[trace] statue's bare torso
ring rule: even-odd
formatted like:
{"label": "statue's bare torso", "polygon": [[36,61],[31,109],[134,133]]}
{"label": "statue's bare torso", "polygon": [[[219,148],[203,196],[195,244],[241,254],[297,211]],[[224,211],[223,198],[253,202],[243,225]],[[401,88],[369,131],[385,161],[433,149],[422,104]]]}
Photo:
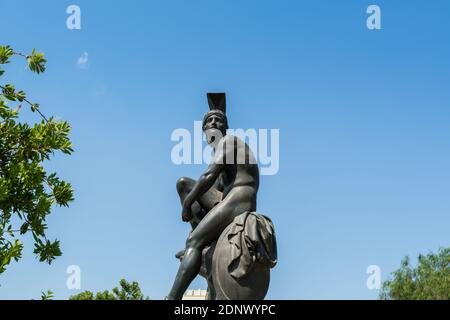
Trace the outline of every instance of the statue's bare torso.
{"label": "statue's bare torso", "polygon": [[[254,189],[255,195],[259,187],[259,171],[253,153],[247,144],[238,137],[227,135],[221,139],[216,148],[219,150],[213,160],[219,162],[225,158],[225,164],[218,180],[218,186],[223,193],[224,199],[232,189],[239,187],[248,187]],[[222,152],[226,153],[224,158]]]}

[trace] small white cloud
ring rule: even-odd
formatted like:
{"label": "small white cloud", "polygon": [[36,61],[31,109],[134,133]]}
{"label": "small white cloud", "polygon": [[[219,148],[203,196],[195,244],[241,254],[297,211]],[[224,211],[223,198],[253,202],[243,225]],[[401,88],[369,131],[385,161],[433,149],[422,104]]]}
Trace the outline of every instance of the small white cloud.
{"label": "small white cloud", "polygon": [[77,63],[76,64],[78,68],[83,69],[87,69],[88,65],[88,61],[89,59],[88,54],[89,53],[85,52],[77,59]]}

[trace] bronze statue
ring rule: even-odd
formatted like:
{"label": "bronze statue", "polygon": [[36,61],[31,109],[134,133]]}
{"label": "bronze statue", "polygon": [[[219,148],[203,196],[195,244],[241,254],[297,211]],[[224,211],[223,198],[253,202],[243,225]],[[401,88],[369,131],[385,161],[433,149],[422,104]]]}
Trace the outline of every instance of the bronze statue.
{"label": "bronze statue", "polygon": [[205,173],[196,181],[189,178],[180,178],[177,183],[177,189],[182,205],[182,220],[191,223],[192,230],[187,240],[185,249],[176,255],[181,261],[174,283],[167,299],[181,299],[192,280],[200,273],[208,280],[208,299],[263,299],[267,291],[269,282],[269,271],[276,263],[276,242],[272,223],[267,217],[255,213],[259,179],[259,171],[257,163],[248,145],[238,137],[227,135],[228,123],[226,115],[226,97],[224,93],[207,93],[209,109],[203,120],[203,128],[208,144],[214,149],[214,156]]}

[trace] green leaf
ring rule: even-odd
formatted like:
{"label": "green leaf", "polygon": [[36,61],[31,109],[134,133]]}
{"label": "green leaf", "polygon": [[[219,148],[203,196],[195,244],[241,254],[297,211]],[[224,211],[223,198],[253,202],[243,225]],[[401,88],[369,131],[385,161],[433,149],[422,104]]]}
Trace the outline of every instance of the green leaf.
{"label": "green leaf", "polygon": [[6,84],[2,90],[2,92],[5,98],[11,101],[16,101],[16,97],[15,88],[14,86],[10,84]]}
{"label": "green leaf", "polygon": [[15,95],[18,101],[22,102],[23,101],[26,99],[26,94],[22,91],[20,91],[15,94]]}
{"label": "green leaf", "polygon": [[0,46],[0,64],[4,64],[9,63],[9,59],[13,54],[14,53],[10,46]]}
{"label": "green leaf", "polygon": [[21,234],[25,234],[28,230],[29,226],[29,223],[25,222],[27,223],[22,224],[21,229],[20,227],[20,232]]}
{"label": "green leaf", "polygon": [[54,297],[54,293],[50,290],[49,289],[46,293],[44,292],[41,293],[41,300],[52,300]]}
{"label": "green leaf", "polygon": [[48,241],[50,240],[46,240],[45,245],[43,242],[37,243],[35,244],[35,248],[34,253],[39,255],[39,260],[42,262],[46,261],[49,265],[56,257],[63,255],[60,249],[59,241],[57,239],[53,242]]}
{"label": "green leaf", "polygon": [[28,65],[30,70],[39,74],[45,71],[46,67],[45,65],[47,61],[44,57],[44,53],[37,53],[35,49],[33,49],[31,55],[27,56]]}
{"label": "green leaf", "polygon": [[31,105],[31,111],[34,112],[40,109],[38,108],[40,107],[39,104],[35,103]]}

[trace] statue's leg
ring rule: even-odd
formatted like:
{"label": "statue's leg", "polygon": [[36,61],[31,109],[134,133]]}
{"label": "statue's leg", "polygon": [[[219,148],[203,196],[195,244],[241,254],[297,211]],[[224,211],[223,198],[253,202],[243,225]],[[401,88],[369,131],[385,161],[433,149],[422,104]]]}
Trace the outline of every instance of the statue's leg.
{"label": "statue's leg", "polygon": [[[183,204],[184,200],[189,193],[192,189],[195,183],[195,180],[185,177],[183,177],[178,180],[176,185],[177,191],[179,195],[181,204]],[[190,222],[192,229],[195,229],[202,217],[202,209],[200,204],[197,201],[193,203],[192,208],[193,219]]]}
{"label": "statue's leg", "polygon": [[[213,187],[200,197],[199,201],[194,202],[192,206],[192,210],[193,218],[190,222],[193,231],[197,226],[198,224],[205,215],[208,212],[218,203],[222,200],[222,193],[217,189],[215,184]],[[177,191],[179,195],[181,204],[183,204],[185,198],[191,191],[196,181],[193,179],[186,177],[182,177],[177,181],[176,186]],[[184,249],[176,253],[175,257],[181,260],[185,253],[185,249]]]}
{"label": "statue's leg", "polygon": [[245,197],[245,192],[240,194],[238,191],[235,197],[230,193],[223,201],[218,204],[203,218],[195,229],[191,233],[186,243],[186,249],[183,260],[182,260],[172,288],[167,299],[181,299],[189,285],[199,272],[201,266],[202,252],[203,248],[210,244],[218,238],[222,232],[233,220],[235,216],[245,211],[252,210],[255,206],[254,201]]}
{"label": "statue's leg", "polygon": [[[192,206],[192,210],[193,218],[190,222],[193,230],[198,224],[203,217],[208,212],[218,203],[222,200],[222,193],[213,186],[213,187],[200,197],[199,201],[194,202]],[[191,191],[196,181],[193,179],[186,177],[181,177],[177,182],[176,186],[180,199],[182,205],[185,198]]]}

